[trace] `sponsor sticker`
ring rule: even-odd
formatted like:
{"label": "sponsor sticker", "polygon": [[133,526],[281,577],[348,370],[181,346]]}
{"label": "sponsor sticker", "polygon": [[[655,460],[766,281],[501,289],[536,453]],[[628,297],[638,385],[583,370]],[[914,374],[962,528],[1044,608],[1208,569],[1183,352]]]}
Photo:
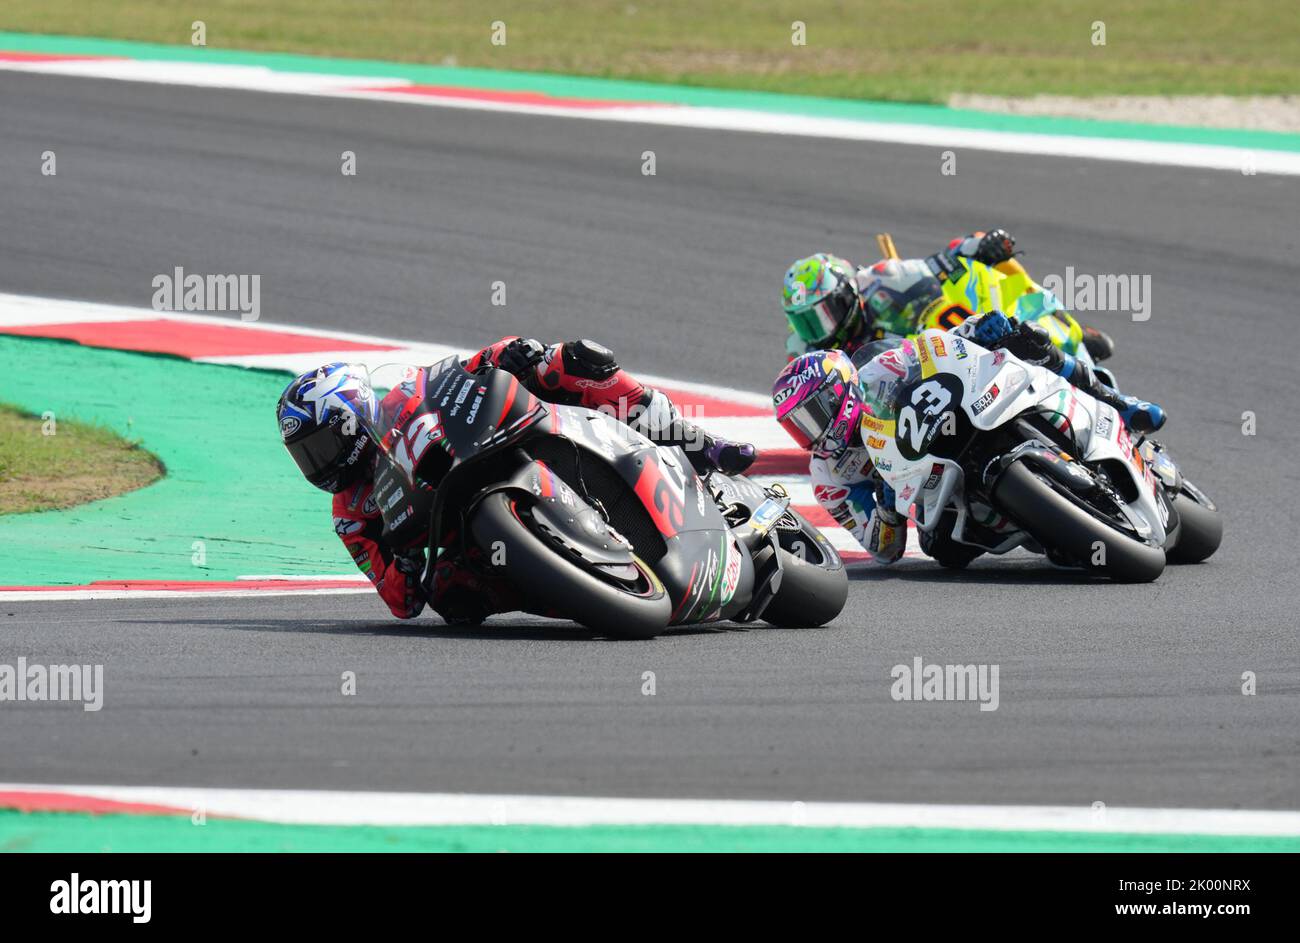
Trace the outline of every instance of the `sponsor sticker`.
{"label": "sponsor sticker", "polygon": [[1109,414],[1103,414],[1098,420],[1096,424],[1096,433],[1103,438],[1109,439],[1113,424],[1112,420]]}
{"label": "sponsor sticker", "polygon": [[987,409],[996,399],[1000,394],[1000,390],[996,383],[990,386],[989,388],[980,398],[973,402],[971,407],[973,412],[978,415]]}
{"label": "sponsor sticker", "polygon": [[362,530],[364,526],[364,522],[353,519],[338,517],[334,517],[334,524],[336,532],[339,536],[346,536],[357,533]]}
{"label": "sponsor sticker", "polygon": [[814,486],[814,495],[819,502],[840,501],[848,497],[849,491],[845,488],[836,486],[820,485]]}
{"label": "sponsor sticker", "polygon": [[730,543],[727,560],[722,583],[721,601],[724,606],[732,600],[737,588],[742,567],[741,555],[734,539]]}

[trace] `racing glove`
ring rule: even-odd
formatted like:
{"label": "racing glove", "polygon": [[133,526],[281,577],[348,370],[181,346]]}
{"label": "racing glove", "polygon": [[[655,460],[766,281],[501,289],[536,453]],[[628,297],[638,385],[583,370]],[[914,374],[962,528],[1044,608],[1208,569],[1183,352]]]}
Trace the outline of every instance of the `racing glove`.
{"label": "racing glove", "polygon": [[989,348],[1016,332],[1020,323],[1013,317],[1009,317],[1000,311],[995,310],[973,318],[968,318],[952,330],[953,334],[963,337]]}
{"label": "racing glove", "polygon": [[502,369],[518,377],[537,364],[542,360],[545,354],[545,348],[538,340],[526,338],[516,338],[506,345],[498,357],[497,365]]}
{"label": "racing glove", "polygon": [[1012,258],[1015,254],[1016,240],[1004,229],[999,228],[986,233],[981,238],[972,257],[977,261],[991,266],[995,266]]}
{"label": "racing glove", "polygon": [[423,571],[425,564],[425,551],[419,547],[394,553],[392,564],[400,572],[410,577],[418,577]]}

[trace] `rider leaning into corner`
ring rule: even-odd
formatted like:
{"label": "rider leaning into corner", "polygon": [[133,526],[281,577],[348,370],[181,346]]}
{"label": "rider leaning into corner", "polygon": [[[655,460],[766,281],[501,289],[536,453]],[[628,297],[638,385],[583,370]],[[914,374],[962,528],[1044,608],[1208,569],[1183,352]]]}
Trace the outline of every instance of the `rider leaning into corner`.
{"label": "rider leaning into corner", "polygon": [[[419,580],[426,564],[424,549],[405,550],[386,545],[381,536],[383,521],[372,495],[378,450],[368,429],[385,427],[410,393],[399,386],[377,402],[364,368],[336,362],[304,374],[290,383],[279,400],[277,414],[284,444],[308,482],[333,495],[334,527],[353,559],[397,618],[410,619],[419,614],[427,603],[449,622],[480,621],[491,613],[519,610],[523,603],[505,582],[481,575],[463,559],[440,559],[435,567],[433,598],[426,600]],[[657,444],[682,445],[699,473],[714,468],[730,475],[744,472],[756,458],[753,446],[708,435],[684,419],[666,394],[645,386],[619,367],[611,351],[587,339],[544,346],[535,340],[507,336],[464,361],[469,371],[493,367],[512,373],[540,400],[597,409],[604,407]]]}
{"label": "rider leaning into corner", "polygon": [[1018,264],[1009,264],[1016,255],[1016,240],[1003,228],[952,239],[944,250],[922,259],[884,259],[859,269],[841,257],[820,253],[794,262],[784,275],[782,305],[790,328],[786,354],[791,360],[812,350],[841,349],[860,365],[859,351],[872,341],[915,334],[924,328],[953,329],[964,317],[998,310],[1023,322],[1038,322],[1057,346],[1074,356],[1082,345],[1092,361],[1101,361],[1113,354],[1114,344],[1109,335],[1087,326],[1070,327],[1054,314],[1064,309],[1054,294],[1037,286]]}
{"label": "rider leaning into corner", "polygon": [[[773,402],[778,420],[800,447],[811,452],[810,475],[816,500],[867,549],[878,563],[894,563],[906,549],[906,521],[896,512],[894,495],[875,470],[864,440],[863,420],[872,415],[870,402],[883,398],[917,361],[911,340],[897,338],[869,343],[858,350],[859,368],[840,350],[809,352],[788,363],[773,385]],[[1088,365],[1057,347],[1037,323],[1021,323],[996,310],[967,319],[951,332],[992,350],[1005,350],[1012,356],[1047,369],[1116,409],[1131,430],[1147,434],[1164,425],[1166,414],[1160,406],[1121,394],[1099,382]],[[980,554],[979,550],[951,540],[953,515],[947,514],[932,531],[920,533],[921,550],[945,565],[962,567]]]}

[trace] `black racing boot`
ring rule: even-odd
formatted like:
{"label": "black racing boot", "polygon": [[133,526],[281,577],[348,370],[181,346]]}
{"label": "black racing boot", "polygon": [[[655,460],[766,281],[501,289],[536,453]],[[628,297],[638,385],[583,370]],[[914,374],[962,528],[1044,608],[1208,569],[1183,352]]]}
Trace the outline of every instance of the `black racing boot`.
{"label": "black racing boot", "polygon": [[1101,362],[1113,356],[1115,348],[1115,342],[1109,335],[1095,328],[1087,326],[1082,326],[1083,344],[1095,362]]}

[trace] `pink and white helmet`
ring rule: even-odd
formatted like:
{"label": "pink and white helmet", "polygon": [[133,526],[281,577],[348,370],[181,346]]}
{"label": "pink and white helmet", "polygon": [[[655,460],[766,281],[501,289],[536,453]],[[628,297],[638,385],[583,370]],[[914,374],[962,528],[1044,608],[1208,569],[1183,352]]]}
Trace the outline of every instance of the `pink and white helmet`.
{"label": "pink and white helmet", "polygon": [[851,443],[860,423],[864,404],[853,363],[842,350],[811,351],[790,362],[777,377],[773,387],[773,403],[777,419],[800,448],[820,454],[833,454]]}

